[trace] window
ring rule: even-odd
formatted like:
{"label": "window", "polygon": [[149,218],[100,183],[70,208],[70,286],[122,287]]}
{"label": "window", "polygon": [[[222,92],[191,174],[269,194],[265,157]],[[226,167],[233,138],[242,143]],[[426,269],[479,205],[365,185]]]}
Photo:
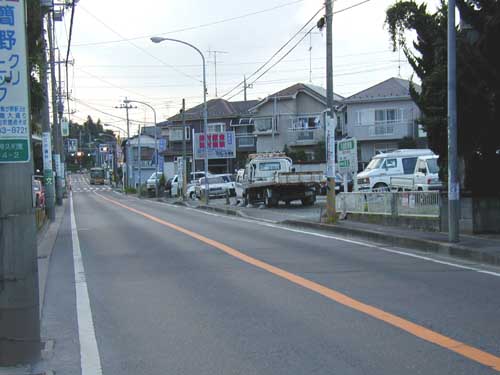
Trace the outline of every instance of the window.
{"label": "window", "polygon": [[383,168],[388,169],[396,168],[397,166],[397,159],[386,159],[384,164]]}
{"label": "window", "polygon": [[321,126],[321,121],[319,116],[304,116],[296,118],[293,122],[293,129],[313,129],[320,128]]}
{"label": "window", "polygon": [[367,172],[369,170],[378,169],[380,167],[382,160],[383,159],[372,159],[366,168]]}
{"label": "window", "polygon": [[[182,127],[171,127],[169,130],[169,141],[182,141]],[[186,125],[185,132],[185,138],[186,140],[190,140],[190,134],[191,136],[190,127]]]}
{"label": "window", "polygon": [[279,162],[264,162],[259,164],[259,171],[277,171],[281,169],[280,164]]}
{"label": "window", "polygon": [[271,117],[267,117],[269,118],[262,118],[254,119],[254,122],[255,128],[257,132],[271,132],[272,130],[272,122],[273,122]]}
{"label": "window", "polygon": [[375,112],[372,110],[358,110],[360,111],[356,111],[356,125],[372,125],[375,119]]}
{"label": "window", "polygon": [[436,157],[432,159],[428,159],[427,162],[427,166],[429,173],[434,174],[440,173],[439,172],[439,168]]}
{"label": "window", "polygon": [[413,174],[413,173],[415,169],[415,165],[417,161],[417,158],[415,157],[411,157],[413,158],[403,158],[402,161],[403,166],[404,174]]}
{"label": "window", "polygon": [[208,129],[208,133],[221,133],[225,131],[225,124],[223,123],[215,123],[213,124],[209,124],[207,125]]}
{"label": "window", "polygon": [[397,109],[381,109],[379,110],[375,110],[375,123],[394,123],[400,120],[400,111]]}
{"label": "window", "polygon": [[421,160],[419,160],[417,168],[417,172],[421,173],[425,175],[427,174],[427,170],[425,161]]}

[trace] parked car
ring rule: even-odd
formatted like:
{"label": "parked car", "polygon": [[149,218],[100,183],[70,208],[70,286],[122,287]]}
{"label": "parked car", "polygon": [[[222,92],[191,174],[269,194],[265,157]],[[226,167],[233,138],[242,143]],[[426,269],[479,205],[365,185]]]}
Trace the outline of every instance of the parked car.
{"label": "parked car", "polygon": [[[209,197],[221,197],[226,195],[228,191],[230,196],[235,196],[235,182],[227,175],[213,175],[208,177],[209,191]],[[200,178],[195,188],[195,194],[198,199],[205,196],[205,188],[206,190],[205,182],[205,178]]]}
{"label": "parked car", "polygon": [[382,154],[374,156],[364,171],[357,174],[358,188],[361,191],[384,190],[389,191],[391,183],[391,177],[410,175],[414,173],[415,167],[418,157],[423,156],[431,156],[436,155],[429,149],[404,149]]}
{"label": "parked car", "polygon": [[[344,192],[344,180],[343,175],[337,173],[335,179],[335,190],[336,194],[341,193],[339,192]],[[319,195],[325,195],[327,194],[327,190],[328,182],[326,176],[324,176],[320,185],[320,188]],[[353,181],[351,176],[348,176],[348,182],[347,187],[348,185],[348,191],[351,192],[353,191]]]}
{"label": "parked car", "polygon": [[162,176],[163,172],[153,172],[151,176],[147,179],[146,183],[146,187],[148,191],[155,190],[156,186],[156,184],[159,184],[161,176]]}
{"label": "parked car", "polygon": [[33,196],[34,202],[36,207],[44,207],[45,205],[45,189],[41,181],[36,179],[34,179],[32,183]]}

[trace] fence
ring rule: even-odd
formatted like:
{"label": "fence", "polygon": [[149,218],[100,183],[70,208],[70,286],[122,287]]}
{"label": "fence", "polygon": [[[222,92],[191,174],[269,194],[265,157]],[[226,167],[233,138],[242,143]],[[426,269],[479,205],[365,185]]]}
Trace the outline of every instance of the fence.
{"label": "fence", "polygon": [[416,192],[369,192],[365,193],[357,192],[339,194],[336,201],[337,211],[341,212],[365,214],[371,214],[388,215],[396,217],[399,216],[411,216],[422,217],[439,218],[440,214],[440,197],[439,192],[425,192],[420,191]]}

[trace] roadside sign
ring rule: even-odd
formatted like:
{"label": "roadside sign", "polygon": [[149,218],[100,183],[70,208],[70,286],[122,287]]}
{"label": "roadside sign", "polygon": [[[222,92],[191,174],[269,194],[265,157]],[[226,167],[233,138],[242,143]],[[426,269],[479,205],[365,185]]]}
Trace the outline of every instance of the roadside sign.
{"label": "roadside sign", "polygon": [[335,177],[335,129],[336,125],[335,122],[335,118],[327,117],[326,120],[326,142],[327,160],[327,164],[326,177],[333,178]]}
{"label": "roadside sign", "polygon": [[78,140],[76,139],[69,139],[67,140],[68,148],[68,152],[72,153],[73,152],[77,152],[78,148]]}
{"label": "roadside sign", "polygon": [[350,173],[354,175],[357,173],[357,163],[358,165],[357,156],[357,143],[356,139],[352,138],[340,140],[337,143],[337,153],[339,172],[343,174]]}
{"label": "roadside sign", "polygon": [[194,157],[199,160],[205,158],[205,146],[207,146],[208,156],[209,159],[231,159],[236,157],[236,140],[234,131],[228,131],[224,132],[207,134],[207,140],[205,143],[205,134],[201,133],[194,133]]}
{"label": "roadside sign", "polygon": [[63,137],[65,137],[69,136],[69,123],[67,119],[65,118],[63,118],[61,122],[61,132]]}
{"label": "roadside sign", "polygon": [[161,152],[165,151],[167,148],[167,140],[165,138],[162,138],[158,139],[158,151]]}
{"label": "roadside sign", "polygon": [[0,7],[0,128],[0,163],[22,163],[29,162],[31,151],[29,117],[27,61],[25,0],[19,0],[6,3],[2,1]]}

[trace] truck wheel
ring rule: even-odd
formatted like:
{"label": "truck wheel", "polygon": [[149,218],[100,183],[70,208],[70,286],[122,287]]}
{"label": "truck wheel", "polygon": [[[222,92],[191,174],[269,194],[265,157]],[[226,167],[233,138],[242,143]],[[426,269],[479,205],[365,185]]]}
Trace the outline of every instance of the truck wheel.
{"label": "truck wheel", "polygon": [[315,201],[315,196],[309,196],[311,197],[306,197],[301,200],[302,201],[302,205],[307,206],[313,205]]}
{"label": "truck wheel", "polygon": [[380,192],[388,192],[389,190],[388,185],[384,183],[377,183],[374,187],[375,191]]}

